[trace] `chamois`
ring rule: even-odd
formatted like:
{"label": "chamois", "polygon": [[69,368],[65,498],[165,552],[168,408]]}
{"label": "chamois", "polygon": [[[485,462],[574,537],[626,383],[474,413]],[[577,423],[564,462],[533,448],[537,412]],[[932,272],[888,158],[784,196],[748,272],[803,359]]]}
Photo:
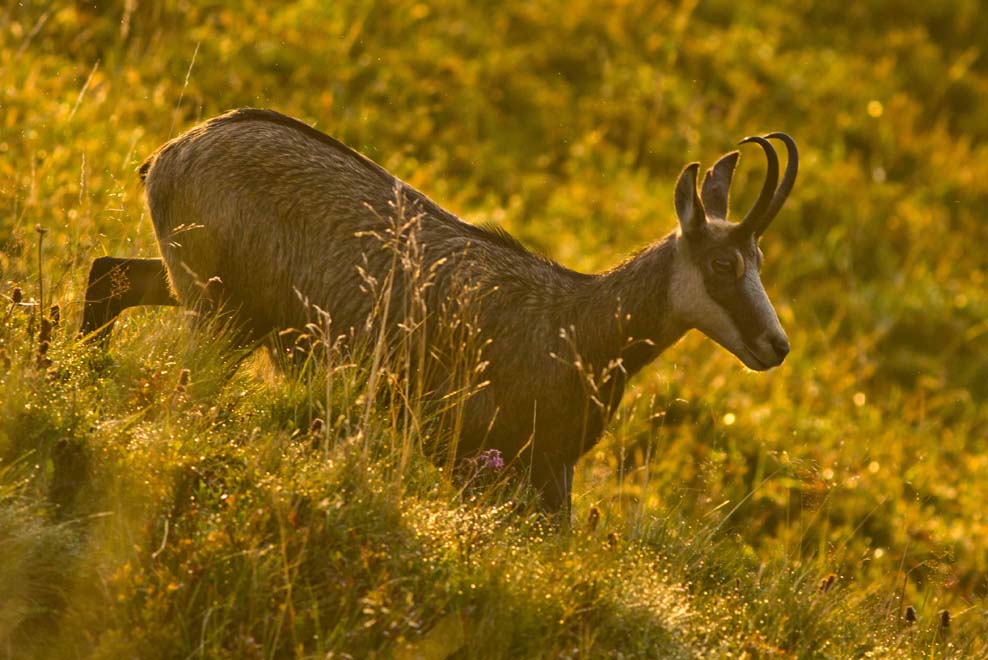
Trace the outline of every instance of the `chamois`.
{"label": "chamois", "polygon": [[[502,230],[467,224],[356,151],[301,122],[270,110],[238,109],[212,119],[161,146],[139,167],[162,259],[98,258],[91,267],[81,335],[104,338],[122,309],[141,304],[183,304],[208,313],[227,309],[247,342],[262,342],[310,323],[314,307],[350,338],[394,337],[393,329],[407,325],[414,278],[394,252],[412,246],[428,282],[417,300],[427,359],[419,365],[434,375],[424,379],[423,392],[437,402],[451,391],[455,344],[440,338],[446,315],[468,318],[480,347],[485,385],[461,402],[456,461],[493,447],[529,474],[546,510],[569,512],[574,463],[598,441],[630,378],[692,328],[700,329],[756,372],[782,364],[790,345],[759,278],[762,257],[757,241],[787,199],[797,176],[798,158],[795,142],[782,132],[741,140],[759,145],[767,158],[767,176],[755,203],[740,224],[727,221],[729,188],[740,152],[724,154],[708,171],[697,193],[698,162],[687,165],[678,178],[674,199],[679,228],[605,273],[580,274],[531,252]],[[782,140],[788,151],[786,170],[779,184],[779,161],[769,139]],[[367,292],[387,281],[392,305]]]}

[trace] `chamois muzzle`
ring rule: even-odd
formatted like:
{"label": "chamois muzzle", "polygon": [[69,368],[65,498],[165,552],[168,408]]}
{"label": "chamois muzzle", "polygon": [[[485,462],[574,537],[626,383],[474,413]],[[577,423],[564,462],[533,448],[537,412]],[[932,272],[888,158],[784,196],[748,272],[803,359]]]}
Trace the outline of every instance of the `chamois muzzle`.
{"label": "chamois muzzle", "polygon": [[783,361],[790,351],[790,345],[787,337],[783,336],[774,338],[771,342],[775,351],[780,364]]}
{"label": "chamois muzzle", "polygon": [[790,351],[790,345],[786,335],[780,325],[768,330],[755,341],[744,342],[743,349],[739,351],[733,351],[747,367],[755,371],[765,371],[781,365]]}

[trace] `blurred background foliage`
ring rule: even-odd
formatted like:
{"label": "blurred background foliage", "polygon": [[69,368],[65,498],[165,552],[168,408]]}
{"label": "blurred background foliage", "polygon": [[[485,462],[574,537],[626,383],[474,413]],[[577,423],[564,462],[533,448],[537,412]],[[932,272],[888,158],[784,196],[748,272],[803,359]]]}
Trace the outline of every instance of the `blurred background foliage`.
{"label": "blurred background foliage", "polygon": [[[300,118],[356,147],[469,222],[496,221],[534,248],[578,270],[601,270],[674,228],[672,185],[683,164],[696,159],[708,165],[745,135],[782,129],[795,137],[801,148],[801,172],[794,194],[763,240],[765,281],[795,348],[783,368],[755,375],[700,336],[690,336],[640,377],[602,446],[582,462],[576,512],[601,504],[701,517],[725,500],[737,506],[723,529],[756,558],[779,555],[796,564],[812,555],[864,590],[895,590],[933,610],[944,604],[984,623],[988,565],[988,256],[988,54],[988,16],[979,0],[741,3],[726,1],[545,0],[540,2],[319,0],[11,2],[0,10],[0,282],[30,285],[35,276],[36,223],[48,229],[42,257],[49,287],[71,325],[78,320],[88,262],[98,255],[151,256],[157,253],[135,170],[147,153],[199,121],[239,105],[269,107]],[[764,171],[756,150],[745,149],[732,200],[737,213],[751,204]],[[0,455],[13,461],[18,443],[0,434]],[[132,323],[161,324],[161,318],[136,315]]]}

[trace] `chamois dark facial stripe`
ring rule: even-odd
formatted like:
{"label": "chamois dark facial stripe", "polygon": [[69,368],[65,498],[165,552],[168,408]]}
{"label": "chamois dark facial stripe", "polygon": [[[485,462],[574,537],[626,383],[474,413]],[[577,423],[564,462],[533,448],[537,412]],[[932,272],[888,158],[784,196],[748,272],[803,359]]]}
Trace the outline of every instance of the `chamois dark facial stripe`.
{"label": "chamois dark facial stripe", "polygon": [[752,292],[745,284],[745,278],[734,280],[725,285],[712,281],[712,277],[704,275],[704,286],[709,296],[725,310],[738,329],[744,343],[752,347],[765,330],[764,320],[758,317],[755,312],[759,308],[758,301],[752,296]]}

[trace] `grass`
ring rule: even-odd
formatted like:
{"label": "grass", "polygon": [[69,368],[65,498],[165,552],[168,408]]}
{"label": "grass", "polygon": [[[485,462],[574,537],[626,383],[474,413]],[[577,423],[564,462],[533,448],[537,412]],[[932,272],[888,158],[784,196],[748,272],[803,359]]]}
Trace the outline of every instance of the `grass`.
{"label": "grass", "polygon": [[[984,208],[988,202],[988,64],[981,46],[988,24],[977,3],[773,3],[535,3],[191,2],[9,3],[0,9],[0,591],[0,653],[13,657],[450,657],[980,657],[988,654],[988,520],[988,354]],[[795,348],[781,369],[754,375],[700,335],[691,335],[636,378],[602,443],[578,464],[572,533],[554,531],[527,505],[529,494],[487,472],[467,491],[414,448],[419,440],[379,398],[365,363],[314,364],[282,374],[259,355],[238,363],[221,339],[194,334],[176,309],[125,314],[108,353],[75,343],[87,266],[96,255],[151,256],[157,253],[135,170],[144,155],[199,120],[243,104],[270,107],[304,119],[353,145],[471,222],[497,221],[530,245],[574,268],[598,271],[673,228],[672,185],[684,162],[711,162],[744,135],[784,129],[799,140],[803,165],[794,194],[763,240],[766,284]],[[762,174],[757,158],[744,153],[733,207],[751,204]],[[54,303],[62,310],[47,353],[39,357],[40,316]]]}

